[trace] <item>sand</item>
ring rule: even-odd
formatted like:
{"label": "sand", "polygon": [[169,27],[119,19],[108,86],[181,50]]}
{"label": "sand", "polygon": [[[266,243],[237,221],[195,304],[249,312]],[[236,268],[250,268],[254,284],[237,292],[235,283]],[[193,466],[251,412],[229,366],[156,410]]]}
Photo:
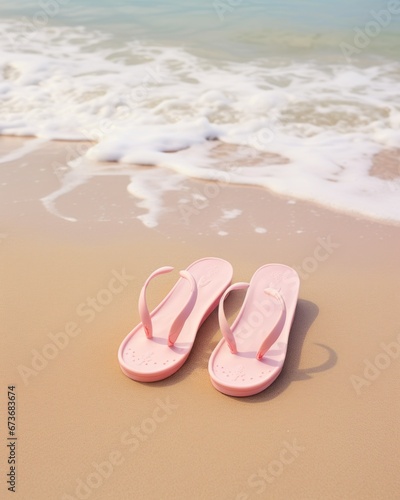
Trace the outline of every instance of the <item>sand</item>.
{"label": "sand", "polygon": [[[259,188],[222,185],[204,207],[196,206],[188,221],[181,215],[182,191],[164,196],[165,209],[157,227],[147,228],[135,217],[144,211],[126,191],[127,179],[120,176],[93,179],[56,203],[60,212],[79,219],[74,223],[47,213],[39,200],[60,185],[51,164],[58,158],[65,158],[65,143],[47,144],[23,157],[0,165],[1,347],[1,497],[6,498],[8,463],[6,404],[8,386],[14,386],[17,400],[16,499],[258,499],[395,499],[400,495],[399,404],[398,392],[400,375],[399,266],[400,228],[334,212],[312,204],[279,197]],[[234,266],[234,281],[248,281],[259,266],[276,261],[295,267],[301,276],[300,295],[284,370],[273,385],[256,397],[230,398],[216,391],[209,381],[207,360],[221,336],[215,311],[201,327],[190,357],[178,374],[154,384],[136,383],[122,374],[116,357],[121,340],[138,321],[137,300],[142,283],[156,267],[172,264],[178,271],[204,255],[227,258]],[[176,281],[172,272],[149,289],[151,305],[156,305]],[[211,183],[189,180],[185,184],[186,193],[210,193]],[[226,302],[230,318],[238,311],[243,297],[239,292]],[[0,154],[20,146],[26,139],[1,139]],[[240,218],[221,219],[222,210],[241,209]],[[119,279],[118,293],[110,291],[110,279]]]}

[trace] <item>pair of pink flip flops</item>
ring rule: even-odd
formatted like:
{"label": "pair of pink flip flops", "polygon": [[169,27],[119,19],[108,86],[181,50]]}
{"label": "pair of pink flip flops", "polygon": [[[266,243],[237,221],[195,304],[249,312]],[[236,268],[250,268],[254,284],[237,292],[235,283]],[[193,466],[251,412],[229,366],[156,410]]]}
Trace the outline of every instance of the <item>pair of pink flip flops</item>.
{"label": "pair of pink flip flops", "polygon": [[[143,382],[159,381],[173,374],[184,364],[190,353],[198,330],[203,322],[219,303],[219,322],[223,337],[214,350],[210,358],[208,368],[212,383],[217,390],[228,395],[237,396],[249,396],[264,391],[277,377],[282,369],[286,355],[289,334],[295,312],[299,290],[299,276],[292,268],[281,264],[268,264],[258,269],[249,283],[237,283],[231,286],[233,268],[227,261],[217,258],[204,258],[193,263],[185,270],[180,272],[180,278],[165,299],[150,313],[146,301],[146,289],[151,279],[161,274],[172,271],[173,267],[162,267],[151,274],[140,291],[139,310],[141,321],[127,336],[120,345],[118,357],[122,371],[130,378]],[[245,300],[233,324],[229,326],[224,313],[224,302],[229,293],[240,289],[247,289]]]}

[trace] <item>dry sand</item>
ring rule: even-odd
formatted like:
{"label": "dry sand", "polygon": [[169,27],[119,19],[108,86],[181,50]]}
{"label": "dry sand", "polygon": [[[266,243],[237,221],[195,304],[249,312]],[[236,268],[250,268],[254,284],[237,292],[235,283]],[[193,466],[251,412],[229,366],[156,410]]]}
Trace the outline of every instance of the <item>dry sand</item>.
{"label": "dry sand", "polygon": [[[257,188],[225,186],[185,223],[179,206],[182,193],[170,193],[165,200],[168,207],[156,228],[150,230],[134,217],[142,211],[126,191],[127,179],[107,177],[92,180],[58,202],[59,211],[80,217],[73,223],[48,214],[38,200],[56,188],[59,182],[50,165],[56,158],[65,159],[65,144],[50,144],[24,157],[0,165],[1,347],[1,498],[7,498],[8,459],[6,408],[7,386],[15,384],[17,400],[17,493],[12,498],[35,500],[83,498],[104,499],[394,499],[400,496],[399,466],[400,292],[400,228],[332,212],[304,202],[294,203]],[[136,304],[141,286],[151,271],[164,264],[180,269],[203,256],[219,256],[232,262],[235,281],[247,281],[258,267],[269,262],[281,262],[297,268],[301,276],[301,292],[284,369],[277,381],[260,395],[240,399],[222,395],[211,386],[207,369],[207,359],[220,338],[215,311],[200,329],[193,351],[183,368],[167,380],[151,384],[133,382],[121,373],[116,354],[121,340],[139,320]],[[172,286],[177,276],[167,275],[150,288],[150,302],[155,305]],[[210,189],[210,183],[186,181],[186,194]],[[239,310],[242,295],[230,296],[227,305],[231,318]],[[0,154],[21,145],[23,140],[1,139]],[[221,221],[221,209],[242,209],[238,219]],[[122,282],[119,293],[106,292],[114,275]],[[96,298],[96,306],[88,304],[89,297]]]}

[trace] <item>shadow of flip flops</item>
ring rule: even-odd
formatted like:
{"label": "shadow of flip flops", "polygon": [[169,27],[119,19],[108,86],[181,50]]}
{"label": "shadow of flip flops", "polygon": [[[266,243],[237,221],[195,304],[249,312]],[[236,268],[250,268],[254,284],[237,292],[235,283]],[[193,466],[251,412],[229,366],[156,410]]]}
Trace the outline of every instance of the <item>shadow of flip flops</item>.
{"label": "shadow of flip flops", "polygon": [[282,393],[292,382],[309,380],[316,374],[329,370],[335,366],[337,362],[337,354],[332,348],[324,344],[315,344],[325,351],[325,358],[323,362],[316,366],[308,368],[299,368],[304,341],[309,330],[319,313],[319,308],[315,303],[305,300],[299,299],[290,335],[285,363],[281,373],[273,383],[261,393],[245,398],[236,398],[242,402],[249,403],[267,401],[276,397]]}
{"label": "shadow of flip flops", "polygon": [[[319,313],[319,309],[315,303],[306,300],[299,299],[289,339],[289,343],[285,362],[282,372],[274,383],[262,392],[256,395],[237,399],[244,402],[255,402],[268,400],[277,396],[287,388],[289,384],[295,381],[309,380],[315,374],[331,369],[337,363],[337,354],[332,348],[323,344],[316,344],[326,352],[326,358],[320,365],[309,368],[299,368],[301,355],[305,338],[309,330]],[[208,377],[208,361],[211,354],[220,339],[217,310],[214,310],[201,327],[197,335],[195,343],[189,358],[179,371],[170,377],[161,381],[147,384],[151,387],[158,387],[174,385],[187,377],[197,370],[199,375]],[[240,308],[242,297],[236,296],[228,305],[228,316],[235,316]],[[214,390],[212,386],[210,381],[210,390]]]}

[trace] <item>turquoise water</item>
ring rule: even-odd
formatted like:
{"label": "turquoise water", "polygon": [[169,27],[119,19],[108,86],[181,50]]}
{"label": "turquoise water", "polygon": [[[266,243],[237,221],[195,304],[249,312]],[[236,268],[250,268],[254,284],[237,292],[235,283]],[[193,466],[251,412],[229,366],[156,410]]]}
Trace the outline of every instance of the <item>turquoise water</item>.
{"label": "turquoise water", "polygon": [[[184,1],[76,0],[44,0],[40,1],[20,0],[16,2],[3,2],[0,6],[0,18],[22,19],[29,29],[61,25],[79,25],[106,30],[112,33],[115,40],[139,40],[149,42],[162,42],[208,53],[213,52],[230,58],[253,57],[278,54],[290,56],[305,57],[322,55],[340,61],[343,57],[342,42],[354,46],[355,30],[368,31],[367,40],[362,39],[361,44],[367,44],[367,50],[362,49],[356,56],[367,57],[382,56],[396,58],[400,52],[400,2],[383,0],[338,0],[334,1],[290,0],[279,1],[273,0],[188,0]],[[389,19],[385,13],[379,14],[383,10],[389,12]],[[390,7],[398,13],[387,11]]]}
{"label": "turquoise water", "polygon": [[[131,175],[127,191],[149,210],[142,222],[154,228],[163,205],[159,199],[164,191],[175,190],[187,176],[215,181],[222,177],[232,184],[260,186],[286,196],[314,201],[335,209],[354,212],[369,217],[400,222],[400,173],[390,180],[369,175],[376,158],[397,153],[400,141],[400,0],[275,1],[227,0],[146,1],[110,0],[23,0],[0,3],[0,135],[34,136],[43,140],[92,141],[96,143],[77,160],[66,159],[66,165],[55,166],[61,187],[43,199],[45,208],[57,215],[57,200],[84,182],[99,175]],[[234,145],[219,162],[214,150],[222,143]],[[138,164],[163,168],[139,171],[126,166]],[[109,162],[110,167],[99,166],[99,162]]]}

